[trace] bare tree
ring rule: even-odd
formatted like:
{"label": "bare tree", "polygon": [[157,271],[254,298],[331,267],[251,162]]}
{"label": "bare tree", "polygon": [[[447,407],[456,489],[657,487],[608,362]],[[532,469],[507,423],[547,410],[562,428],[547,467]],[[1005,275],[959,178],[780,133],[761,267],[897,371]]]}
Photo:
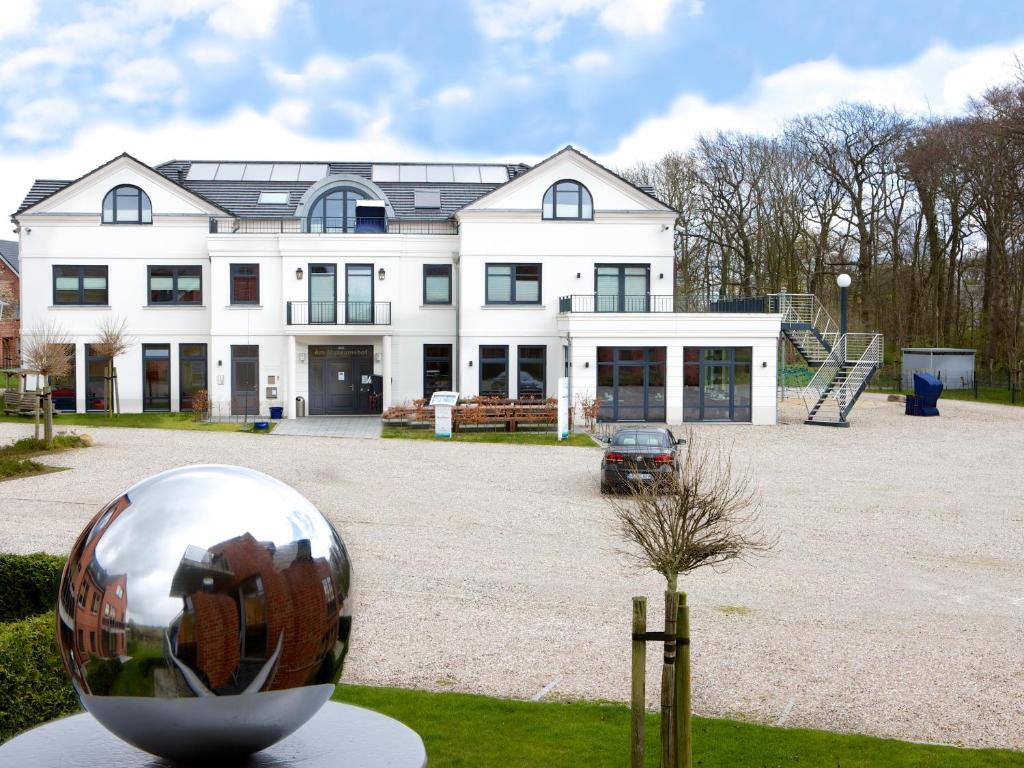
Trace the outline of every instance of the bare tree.
{"label": "bare tree", "polygon": [[[677,472],[665,476],[665,482],[656,484],[632,484],[624,498],[610,500],[616,529],[625,546],[620,552],[635,566],[656,571],[665,577],[668,589],[665,620],[666,636],[675,632],[678,577],[705,566],[715,567],[736,559],[770,550],[776,542],[765,534],[759,522],[759,504],[757,490],[748,471],[737,469],[730,450],[706,448],[691,430],[687,435],[688,449]],[[662,670],[662,727],[663,759],[674,759],[676,748],[687,752],[682,764],[689,765],[688,749],[675,742],[675,717],[682,717],[683,741],[689,745],[689,701],[675,702],[674,640],[666,637],[665,663]],[[685,681],[680,690],[689,691],[689,666],[685,663],[682,672]]]}
{"label": "bare tree", "polygon": [[23,366],[42,378],[43,394],[44,437],[47,447],[53,447],[53,425],[52,380],[68,374],[71,369],[74,352],[74,348],[64,330],[56,324],[45,323],[37,326],[25,336],[25,342],[22,352]]}
{"label": "bare tree", "polygon": [[92,344],[93,351],[101,357],[106,358],[105,383],[105,409],[108,415],[112,417],[115,411],[115,400],[117,400],[115,362],[117,357],[123,354],[134,344],[134,340],[127,332],[127,319],[113,316],[106,316],[98,323],[97,341]]}

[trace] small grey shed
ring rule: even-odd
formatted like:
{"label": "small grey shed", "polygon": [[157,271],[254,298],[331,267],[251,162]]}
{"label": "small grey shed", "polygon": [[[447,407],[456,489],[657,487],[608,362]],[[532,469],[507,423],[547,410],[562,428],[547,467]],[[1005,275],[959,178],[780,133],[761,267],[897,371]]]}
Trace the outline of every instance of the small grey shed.
{"label": "small grey shed", "polygon": [[975,366],[975,349],[942,348],[902,348],[902,386],[905,391],[913,390],[913,374],[919,372],[927,372],[937,377],[943,384],[946,389],[969,389],[973,387]]}

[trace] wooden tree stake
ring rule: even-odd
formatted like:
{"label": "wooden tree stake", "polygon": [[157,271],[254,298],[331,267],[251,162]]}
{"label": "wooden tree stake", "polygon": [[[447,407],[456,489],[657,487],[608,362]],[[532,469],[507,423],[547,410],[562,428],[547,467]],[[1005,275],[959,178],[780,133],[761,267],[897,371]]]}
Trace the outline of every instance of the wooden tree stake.
{"label": "wooden tree stake", "polygon": [[[645,700],[646,656],[646,641],[634,639],[632,643],[631,702],[631,763],[631,768],[643,768],[644,756],[644,727],[646,711]],[[632,631],[634,638],[643,636],[646,632],[646,597],[633,597],[633,612]]]}
{"label": "wooden tree stake", "polygon": [[676,768],[692,768],[691,692],[690,655],[689,620],[686,593],[679,593],[676,634],[675,692],[676,696],[675,721]]}
{"label": "wooden tree stake", "polygon": [[675,661],[676,643],[675,639],[678,602],[677,593],[666,590],[665,595],[665,631],[664,654],[662,674],[661,709],[661,730],[662,764],[663,768],[675,768],[674,732],[673,724],[675,691]]}

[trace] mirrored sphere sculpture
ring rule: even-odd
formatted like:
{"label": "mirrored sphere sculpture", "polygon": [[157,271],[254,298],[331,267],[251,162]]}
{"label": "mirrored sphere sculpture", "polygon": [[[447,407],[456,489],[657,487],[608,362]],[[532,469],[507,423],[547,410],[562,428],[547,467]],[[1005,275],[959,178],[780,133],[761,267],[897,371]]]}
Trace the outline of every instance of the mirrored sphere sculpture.
{"label": "mirrored sphere sculpture", "polygon": [[294,732],[328,700],[341,673],[351,630],[352,568],[344,543],[328,520],[296,490],[264,473],[233,466],[207,465],[174,469],[143,480],[106,505],[84,529],[71,552],[61,581],[57,623],[60,652],[84,707],[114,734],[139,748],[167,758],[183,760],[256,752]]}

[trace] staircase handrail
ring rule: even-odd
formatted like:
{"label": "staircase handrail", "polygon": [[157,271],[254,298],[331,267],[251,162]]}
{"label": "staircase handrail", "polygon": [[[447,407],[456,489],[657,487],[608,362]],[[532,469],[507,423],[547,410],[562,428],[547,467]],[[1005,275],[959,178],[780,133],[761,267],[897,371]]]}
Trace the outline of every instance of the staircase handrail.
{"label": "staircase handrail", "polygon": [[829,389],[833,381],[846,361],[846,337],[842,336],[836,339],[828,356],[820,365],[811,379],[801,392],[801,396],[809,415],[815,406]]}
{"label": "staircase handrail", "polygon": [[782,323],[806,323],[816,329],[829,346],[834,346],[835,342],[838,337],[838,325],[815,294],[801,294],[777,293],[768,295],[770,311],[782,314]]}
{"label": "staircase handrail", "polygon": [[[884,351],[884,338],[882,334],[856,334],[860,336],[870,336],[871,338],[860,355],[854,362],[845,380],[839,388],[833,392],[833,396],[837,399],[841,417],[843,421],[852,409],[861,388],[869,375],[878,367],[882,366]],[[848,357],[852,357],[856,352],[850,352]]]}

